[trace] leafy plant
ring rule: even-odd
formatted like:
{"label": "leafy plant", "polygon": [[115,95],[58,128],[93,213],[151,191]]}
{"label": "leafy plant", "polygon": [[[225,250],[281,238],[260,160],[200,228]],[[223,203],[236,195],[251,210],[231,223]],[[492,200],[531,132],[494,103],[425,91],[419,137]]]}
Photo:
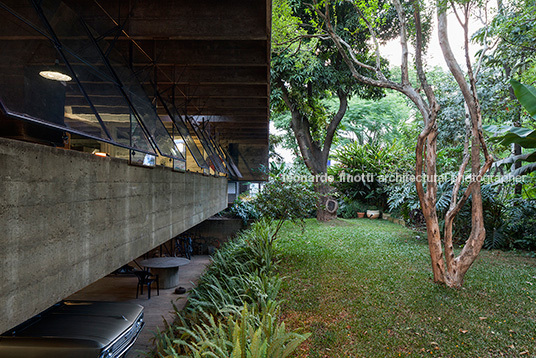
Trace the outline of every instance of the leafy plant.
{"label": "leafy plant", "polygon": [[234,202],[229,211],[233,215],[241,219],[245,225],[251,220],[259,219],[260,214],[257,210],[253,202],[253,198],[249,197],[244,197],[246,198],[238,197]]}
{"label": "leafy plant", "polygon": [[173,342],[182,348],[184,354],[181,355],[171,346],[163,352],[172,357],[211,357],[226,358],[231,357],[272,358],[283,358],[289,356],[310,334],[300,334],[293,332],[288,332],[284,323],[278,322],[279,310],[278,304],[272,301],[258,313],[255,306],[244,306],[241,311],[235,312],[221,319],[212,315],[206,314],[205,321],[190,328],[184,327],[179,327],[180,337]]}
{"label": "leafy plant", "polygon": [[536,251],[536,200],[532,199],[532,200],[514,199],[506,209],[506,222],[502,230],[502,234],[510,247],[526,250]]}
{"label": "leafy plant", "polygon": [[260,220],[216,251],[212,263],[190,294],[188,304],[184,310],[179,311],[175,308],[176,317],[173,324],[166,324],[165,330],[156,334],[154,355],[167,358],[184,357],[286,357],[309,336],[287,331],[284,323],[279,322],[279,303],[276,299],[280,289],[282,281],[276,270],[273,242],[274,227],[265,220]]}
{"label": "leafy plant", "polygon": [[[483,128],[489,131],[494,136],[490,140],[502,145],[518,144],[522,147],[528,149],[532,149],[536,148],[536,131],[526,128],[514,126],[494,125],[488,125]],[[511,156],[495,163],[495,167],[510,165],[516,162],[521,161],[529,162],[531,164],[526,164],[512,171],[500,179],[498,183],[503,183],[514,178],[531,172],[536,171],[536,150],[522,155]],[[532,86],[523,84],[513,79],[509,82],[511,82],[515,94],[521,104],[534,119],[536,119],[536,88]]]}
{"label": "leafy plant", "polygon": [[284,221],[289,220],[295,222],[303,219],[309,217],[316,207],[317,197],[310,183],[293,181],[286,180],[285,174],[271,175],[269,180],[255,199],[255,206],[262,217],[271,220],[277,221],[276,229],[273,235],[272,240],[276,237],[278,232]]}
{"label": "leafy plant", "polygon": [[380,181],[380,177],[392,174],[396,174],[396,170],[404,171],[405,165],[400,161],[402,149],[399,145],[395,144],[383,146],[376,142],[367,143],[363,145],[353,141],[353,143],[348,144],[336,151],[335,156],[337,163],[332,167],[330,172],[335,178],[335,185],[339,192],[345,196],[349,201],[359,201],[369,205],[373,205],[385,210],[387,206],[387,184]]}
{"label": "leafy plant", "polygon": [[357,213],[364,213],[367,209],[367,205],[364,204],[358,201],[352,201],[344,198],[339,205],[338,215],[342,217],[347,219],[354,218],[358,217]]}

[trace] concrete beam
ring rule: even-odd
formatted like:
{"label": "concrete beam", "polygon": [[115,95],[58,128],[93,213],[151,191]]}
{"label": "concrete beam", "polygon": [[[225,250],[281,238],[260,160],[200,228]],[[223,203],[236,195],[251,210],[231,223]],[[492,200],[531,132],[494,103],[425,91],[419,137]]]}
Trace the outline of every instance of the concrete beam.
{"label": "concrete beam", "polygon": [[97,157],[89,154],[0,138],[0,290],[0,332],[4,332],[53,304],[95,281],[223,209],[227,206],[227,180],[190,173],[178,173],[162,167],[151,169],[127,165],[126,160]]}

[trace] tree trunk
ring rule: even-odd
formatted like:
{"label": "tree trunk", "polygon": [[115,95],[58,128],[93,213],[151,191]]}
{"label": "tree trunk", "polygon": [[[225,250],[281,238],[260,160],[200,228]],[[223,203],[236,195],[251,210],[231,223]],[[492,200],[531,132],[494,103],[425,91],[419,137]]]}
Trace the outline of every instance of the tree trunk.
{"label": "tree trunk", "polygon": [[332,194],[334,189],[329,183],[321,182],[316,182],[314,188],[318,196],[317,205],[317,220],[323,222],[329,221],[337,218],[337,213],[338,205],[335,199]]}
{"label": "tree trunk", "polygon": [[339,108],[336,114],[332,118],[326,130],[326,135],[323,143],[313,139],[310,123],[308,117],[299,111],[300,106],[294,103],[285,86],[283,81],[279,81],[284,100],[291,113],[291,128],[295,136],[301,156],[310,173],[316,178],[314,184],[314,189],[318,196],[317,207],[317,220],[323,222],[331,220],[337,217],[336,213],[338,208],[338,204],[331,193],[335,190],[327,181],[327,165],[330,149],[337,129],[347,109],[347,93],[341,89],[337,90],[337,95],[339,99]]}
{"label": "tree trunk", "polygon": [[[521,112],[520,108],[513,106],[513,126],[518,127],[522,127],[521,118]],[[517,143],[512,143],[512,153],[514,156],[518,156],[522,154],[522,150],[521,146]],[[517,196],[521,196],[522,194],[523,187],[521,183],[516,183],[514,192]],[[511,101],[516,102],[517,98],[512,87],[513,86],[509,86],[509,97]],[[507,78],[511,78],[511,69],[508,65],[504,65],[505,75]],[[512,171],[519,169],[522,165],[521,161],[516,161],[512,166]],[[502,7],[502,4],[499,5]]]}
{"label": "tree trunk", "polygon": [[[393,89],[406,95],[416,106],[422,115],[425,126],[418,138],[416,150],[416,188],[426,222],[429,248],[435,282],[445,283],[449,287],[458,288],[462,286],[464,276],[478,255],[485,239],[485,233],[480,182],[481,178],[489,169],[493,161],[483,137],[481,115],[475,77],[470,59],[469,47],[469,14],[470,6],[462,6],[462,16],[456,15],[464,31],[464,43],[467,72],[462,71],[450,47],[447,28],[447,3],[437,1],[438,35],[443,56],[451,73],[458,84],[468,109],[470,129],[463,162],[460,168],[453,192],[451,205],[445,219],[445,251],[444,255],[436,208],[437,192],[436,159],[437,133],[436,118],[439,108],[433,88],[427,81],[422,58],[424,47],[419,2],[412,2],[414,9],[415,49],[415,59],[420,85],[426,96],[426,100],[418,90],[410,84],[408,72],[408,42],[405,11],[400,0],[391,0],[398,15],[400,31],[400,41],[402,50],[401,77],[400,83],[389,80],[382,71],[380,64],[380,55],[373,26],[362,13],[359,6],[355,5],[357,11],[365,22],[376,45],[376,67],[362,63],[356,58],[351,46],[336,33],[327,6],[324,13],[319,5],[315,11],[324,22],[327,32],[336,45],[339,52],[356,80],[367,85]],[[455,258],[452,242],[452,224],[455,217],[470,196],[472,197],[472,231],[460,255]],[[467,165],[471,161],[472,181],[459,200],[458,194]],[[375,78],[361,74],[357,68],[375,72]],[[481,154],[483,154],[485,161],[481,166]],[[471,153],[467,152],[471,138]],[[427,175],[428,179],[422,179],[423,172]]]}

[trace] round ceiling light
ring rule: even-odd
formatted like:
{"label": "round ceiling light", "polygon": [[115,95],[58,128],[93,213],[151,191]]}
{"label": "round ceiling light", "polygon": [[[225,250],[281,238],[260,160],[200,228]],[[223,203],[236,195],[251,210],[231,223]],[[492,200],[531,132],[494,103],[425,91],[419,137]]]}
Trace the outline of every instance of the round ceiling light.
{"label": "round ceiling light", "polygon": [[65,74],[55,71],[42,71],[38,73],[44,78],[51,80],[66,82],[70,81],[73,79],[71,77]]}

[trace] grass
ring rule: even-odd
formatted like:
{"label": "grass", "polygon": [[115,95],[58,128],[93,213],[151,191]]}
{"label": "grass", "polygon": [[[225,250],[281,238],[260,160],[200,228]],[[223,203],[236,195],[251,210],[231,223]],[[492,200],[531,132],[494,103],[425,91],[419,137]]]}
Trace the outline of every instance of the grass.
{"label": "grass", "polygon": [[354,220],[338,220],[334,223],[321,224],[313,220],[308,220],[305,229],[289,224],[282,229],[277,249],[281,260],[279,271],[285,278],[280,297],[283,301],[282,318],[290,329],[302,328],[313,335],[297,350],[296,357],[453,357],[536,357],[536,260],[519,254],[484,250],[466,276],[462,290],[453,290],[433,283],[425,235],[417,233],[395,224],[378,220],[358,219]]}

